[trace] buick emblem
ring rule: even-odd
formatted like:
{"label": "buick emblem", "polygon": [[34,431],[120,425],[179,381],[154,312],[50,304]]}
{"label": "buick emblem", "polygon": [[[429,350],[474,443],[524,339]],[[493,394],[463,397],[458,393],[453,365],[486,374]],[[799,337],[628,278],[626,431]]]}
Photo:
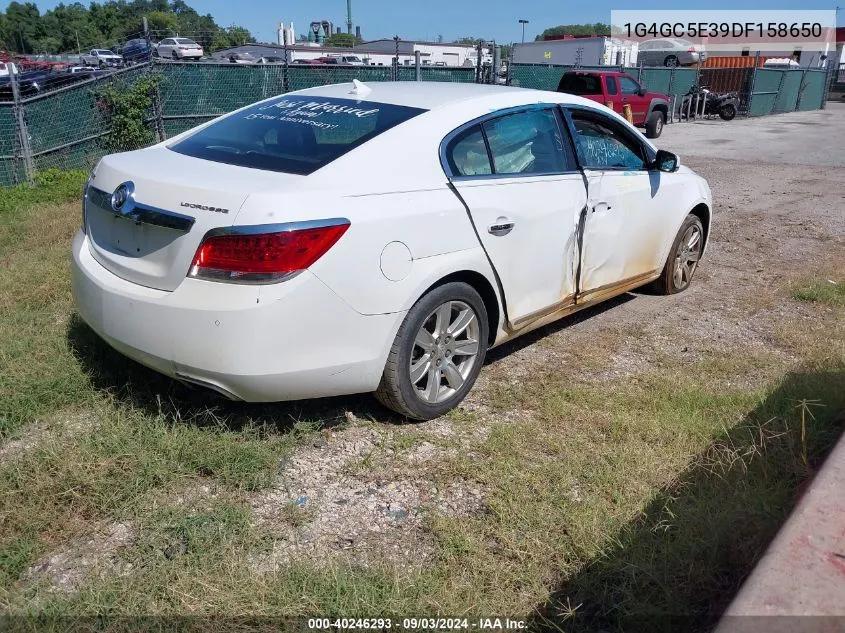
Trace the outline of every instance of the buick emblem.
{"label": "buick emblem", "polygon": [[132,209],[125,208],[132,195],[134,187],[131,182],[120,184],[112,195],[111,198],[111,205],[114,211],[118,213],[124,213],[129,211]]}

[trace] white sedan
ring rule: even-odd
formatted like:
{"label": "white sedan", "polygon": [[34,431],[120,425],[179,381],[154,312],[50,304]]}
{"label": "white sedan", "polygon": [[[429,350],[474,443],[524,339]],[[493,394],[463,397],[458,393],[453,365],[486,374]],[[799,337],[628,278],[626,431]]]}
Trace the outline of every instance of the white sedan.
{"label": "white sedan", "polygon": [[155,50],[157,56],[165,58],[171,58],[175,60],[192,59],[199,59],[203,57],[204,53],[203,48],[196,42],[188,38],[165,38],[156,45]]}
{"label": "white sedan", "polygon": [[432,419],[459,404],[475,382],[490,348],[586,307],[649,283],[661,293],[672,294],[688,289],[711,230],[711,194],[707,183],[668,152],[659,151],[622,118],[597,103],[567,94],[494,86],[405,82],[364,85],[357,82],[290,93],[251,105],[150,148],[104,157],[86,186],[83,226],[73,241],[73,293],[79,314],[103,339],[125,355],[164,374],[245,401],[277,401],[374,391],[383,404],[412,419]]}

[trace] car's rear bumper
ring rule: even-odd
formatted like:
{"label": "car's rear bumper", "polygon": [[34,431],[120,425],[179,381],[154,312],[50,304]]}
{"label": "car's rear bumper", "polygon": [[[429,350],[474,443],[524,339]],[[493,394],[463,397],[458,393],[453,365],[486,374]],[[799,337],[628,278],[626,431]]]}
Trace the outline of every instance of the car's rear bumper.
{"label": "car's rear bumper", "polygon": [[404,313],[364,316],[351,308],[308,270],[284,283],[258,287],[187,279],[173,293],[140,286],[113,275],[91,256],[87,237],[80,231],[73,240],[72,280],[74,301],[81,318],[102,338],[121,353],[161,373],[188,382],[204,385],[235,399],[250,401],[278,401],[366,392],[378,387],[387,355]]}

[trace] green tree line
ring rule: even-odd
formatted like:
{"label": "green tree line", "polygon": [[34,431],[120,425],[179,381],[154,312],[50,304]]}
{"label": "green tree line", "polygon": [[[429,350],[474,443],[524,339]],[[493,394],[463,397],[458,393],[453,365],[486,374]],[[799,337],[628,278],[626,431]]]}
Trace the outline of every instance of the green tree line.
{"label": "green tree line", "polygon": [[603,23],[596,23],[594,24],[579,24],[563,25],[546,29],[543,33],[536,37],[536,41],[543,41],[547,36],[568,35],[577,35],[582,36],[589,35],[606,36],[611,34],[611,26]]}
{"label": "green tree line", "polygon": [[110,0],[105,2],[91,2],[88,7],[79,2],[58,4],[54,9],[41,13],[35,3],[12,1],[5,11],[0,11],[0,50],[27,54],[66,53],[98,47],[112,47],[126,40],[143,36],[143,17],[147,18],[152,37],[155,41],[164,37],[181,35],[192,38],[210,51],[255,41],[247,29],[235,26],[224,28],[218,25],[210,14],[200,15],[183,0]]}

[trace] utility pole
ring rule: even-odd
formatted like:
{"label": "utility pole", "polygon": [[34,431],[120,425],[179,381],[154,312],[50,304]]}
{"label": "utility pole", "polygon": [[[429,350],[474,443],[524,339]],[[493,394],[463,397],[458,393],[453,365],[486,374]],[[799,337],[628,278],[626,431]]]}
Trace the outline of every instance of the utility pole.
{"label": "utility pole", "polygon": [[522,43],[526,42],[525,41],[525,25],[529,23],[529,21],[524,19],[519,19],[519,21],[518,21],[522,26]]}

